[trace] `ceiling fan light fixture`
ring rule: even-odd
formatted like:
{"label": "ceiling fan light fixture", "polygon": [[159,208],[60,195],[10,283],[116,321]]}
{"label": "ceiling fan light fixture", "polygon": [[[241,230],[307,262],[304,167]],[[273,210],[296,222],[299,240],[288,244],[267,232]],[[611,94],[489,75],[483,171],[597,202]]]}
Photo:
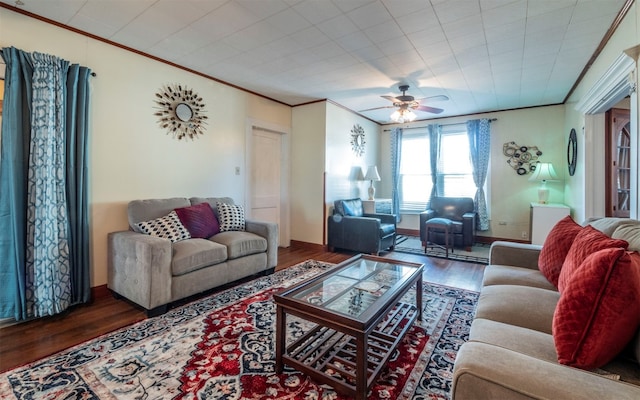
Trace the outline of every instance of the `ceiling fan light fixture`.
{"label": "ceiling fan light fixture", "polygon": [[394,122],[399,123],[410,122],[414,121],[417,117],[417,115],[412,111],[408,109],[401,109],[395,111],[390,115],[390,119]]}

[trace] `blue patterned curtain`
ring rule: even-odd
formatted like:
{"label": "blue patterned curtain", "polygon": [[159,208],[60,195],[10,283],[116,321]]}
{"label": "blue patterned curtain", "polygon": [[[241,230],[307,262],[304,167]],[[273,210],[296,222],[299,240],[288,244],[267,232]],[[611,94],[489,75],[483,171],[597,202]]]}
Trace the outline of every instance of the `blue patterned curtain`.
{"label": "blue patterned curtain", "polygon": [[467,121],[467,130],[469,141],[472,165],[473,167],[473,178],[477,189],[474,200],[478,217],[477,231],[485,231],[489,230],[489,221],[485,194],[483,189],[488,171],[490,152],[490,119],[479,119],[477,120],[471,120]]}
{"label": "blue patterned curtain", "polygon": [[427,207],[428,208],[430,203],[432,199],[438,195],[437,175],[438,171],[438,160],[440,152],[441,134],[441,129],[440,125],[436,124],[432,124],[427,126],[429,136],[430,156],[430,166],[432,181],[432,188],[429,200]]}
{"label": "blue patterned curtain", "polygon": [[0,317],[12,317],[18,320],[56,314],[66,309],[69,305],[87,301],[90,294],[88,244],[86,152],[89,68],[70,66],[68,62],[49,55],[23,52],[14,48],[4,48],[1,53],[6,65],[2,128],[2,160],[0,166],[0,220],[5,228],[0,233],[0,274],[3,288],[0,300]]}
{"label": "blue patterned curtain", "polygon": [[401,187],[400,172],[402,140],[403,130],[400,128],[391,129],[390,140],[391,138],[391,165],[392,187],[392,202],[393,212],[396,216],[398,223],[401,219],[400,208],[401,198],[400,196],[402,192]]}

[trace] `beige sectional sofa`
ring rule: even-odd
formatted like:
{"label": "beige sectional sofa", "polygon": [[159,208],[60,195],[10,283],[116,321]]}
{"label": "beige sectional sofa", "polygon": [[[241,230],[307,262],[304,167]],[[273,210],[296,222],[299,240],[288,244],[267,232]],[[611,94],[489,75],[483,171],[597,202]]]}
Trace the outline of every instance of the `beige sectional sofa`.
{"label": "beige sectional sofa", "polygon": [[[108,287],[116,295],[122,296],[145,308],[150,316],[165,312],[169,304],[192,295],[256,274],[267,274],[273,272],[277,264],[278,238],[278,225],[271,223],[245,219],[243,214],[235,215],[227,222],[221,220],[218,209],[220,202],[228,209],[244,211],[235,205],[231,198],[193,198],[135,200],[128,204],[128,218],[130,229],[126,231],[113,232],[108,235]],[[229,223],[226,231],[194,238],[181,227],[173,230],[179,231],[178,238],[161,233],[143,233],[150,226],[146,222],[166,218],[177,210],[192,210],[194,206],[206,204],[210,206],[207,210],[213,211],[216,221],[224,231],[223,223]],[[194,230],[207,229],[200,221],[196,221]],[[161,229],[168,230],[164,224]]]}
{"label": "beige sectional sofa", "polygon": [[[476,314],[471,329],[468,342],[461,346],[455,362],[451,396],[453,400],[512,399],[640,399],[640,334],[637,329],[628,343],[619,343],[624,349],[612,360],[601,367],[584,369],[560,363],[554,335],[559,335],[558,326],[563,320],[554,317],[562,295],[539,269],[538,261],[542,246],[502,242],[494,242],[491,247],[489,264],[486,269]],[[591,225],[608,236],[629,242],[629,251],[640,251],[640,226],[637,220],[607,218],[590,221]],[[628,278],[637,280],[639,265],[626,266],[636,270]],[[621,319],[625,312],[637,313],[635,305],[619,313]],[[636,296],[630,304],[640,303],[640,297]],[[631,315],[632,319],[638,319],[638,315]]]}

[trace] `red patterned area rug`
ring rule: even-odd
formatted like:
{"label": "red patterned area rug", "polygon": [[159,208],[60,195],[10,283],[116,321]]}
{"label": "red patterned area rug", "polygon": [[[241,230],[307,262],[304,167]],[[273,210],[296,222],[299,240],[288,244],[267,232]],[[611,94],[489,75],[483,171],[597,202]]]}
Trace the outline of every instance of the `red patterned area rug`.
{"label": "red patterned area rug", "polygon": [[[283,374],[275,374],[275,306],[272,300],[273,293],[328,269],[333,265],[314,261],[307,261],[296,266],[209,296],[173,310],[159,317],[149,319],[0,375],[0,399],[272,399],[313,400],[336,400],[347,399],[328,386],[319,384],[305,375],[287,367]],[[448,399],[454,361],[459,347],[467,339],[478,296],[476,292],[425,283],[423,321],[411,328],[369,393],[369,399]],[[288,332],[292,332],[290,340],[303,334],[306,322],[288,318]],[[416,298],[410,291],[407,300]]]}

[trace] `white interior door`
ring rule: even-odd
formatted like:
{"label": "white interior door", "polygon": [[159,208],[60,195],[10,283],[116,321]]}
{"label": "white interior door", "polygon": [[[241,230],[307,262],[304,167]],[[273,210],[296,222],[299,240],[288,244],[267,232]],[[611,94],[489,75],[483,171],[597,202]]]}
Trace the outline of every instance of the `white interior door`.
{"label": "white interior door", "polygon": [[251,187],[251,197],[250,201],[251,213],[251,217],[254,219],[276,223],[280,225],[281,221],[281,189],[282,135],[278,133],[263,130],[254,127],[252,130],[252,155],[250,183]]}

